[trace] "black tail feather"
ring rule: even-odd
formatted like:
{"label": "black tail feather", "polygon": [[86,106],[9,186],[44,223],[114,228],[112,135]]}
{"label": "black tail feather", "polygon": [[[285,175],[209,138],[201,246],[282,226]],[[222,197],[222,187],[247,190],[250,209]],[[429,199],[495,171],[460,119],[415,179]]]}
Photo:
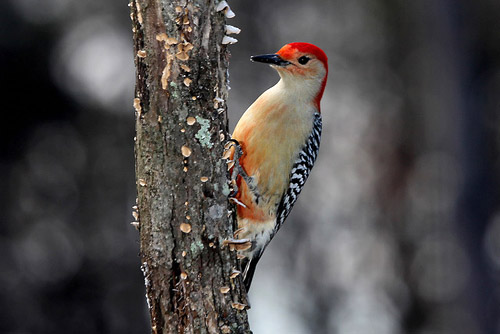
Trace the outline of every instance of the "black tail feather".
{"label": "black tail feather", "polygon": [[248,293],[255,272],[256,266],[260,258],[260,256],[255,256],[247,262],[243,273],[244,285],[245,283],[246,290]]}

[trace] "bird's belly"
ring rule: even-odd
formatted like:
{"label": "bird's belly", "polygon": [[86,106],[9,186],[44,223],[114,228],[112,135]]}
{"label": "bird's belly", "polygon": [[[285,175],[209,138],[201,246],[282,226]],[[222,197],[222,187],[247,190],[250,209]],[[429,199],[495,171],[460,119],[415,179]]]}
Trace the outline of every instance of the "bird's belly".
{"label": "bird's belly", "polygon": [[266,221],[259,221],[257,222],[250,219],[242,218],[238,218],[238,228],[242,230],[237,235],[238,239],[248,239],[253,241],[254,243],[250,249],[244,252],[246,256],[250,258],[254,250],[259,250],[263,247],[270,241],[271,235],[276,223],[276,219],[270,219]]}

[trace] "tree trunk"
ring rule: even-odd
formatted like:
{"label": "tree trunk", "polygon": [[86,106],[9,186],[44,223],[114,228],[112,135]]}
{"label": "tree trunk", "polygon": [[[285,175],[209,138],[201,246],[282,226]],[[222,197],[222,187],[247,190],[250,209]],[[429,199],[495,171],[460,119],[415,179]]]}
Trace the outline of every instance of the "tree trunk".
{"label": "tree trunk", "polygon": [[223,240],[232,236],[234,216],[227,200],[229,189],[226,163],[222,159],[224,142],[229,136],[226,109],[228,53],[222,42],[225,22],[224,11],[217,11],[214,1],[188,0],[133,0],[130,4],[133,27],[137,76],[134,104],[136,111],[136,128],[135,149],[138,202],[137,223],[140,230],[140,251],[153,333],[250,333],[246,310],[246,294],[238,270],[236,254],[223,247]]}

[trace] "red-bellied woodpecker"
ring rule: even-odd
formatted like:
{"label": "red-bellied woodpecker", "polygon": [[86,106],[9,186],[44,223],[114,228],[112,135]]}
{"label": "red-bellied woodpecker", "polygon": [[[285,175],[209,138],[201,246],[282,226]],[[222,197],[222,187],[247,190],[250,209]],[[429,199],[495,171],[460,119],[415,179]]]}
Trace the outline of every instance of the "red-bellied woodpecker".
{"label": "red-bellied woodpecker", "polygon": [[264,250],[290,212],[316,160],[319,148],[322,126],[320,103],[326,84],[328,71],[327,57],[321,49],[309,43],[291,43],[284,46],[275,54],[252,56],[251,61],[270,64],[281,76],[278,83],[263,93],[245,112],[235,127],[232,138],[236,144],[232,148],[237,191],[233,199],[237,204],[237,216],[238,228],[233,239],[227,242],[235,244],[245,258],[242,263],[244,269],[243,278],[248,291],[256,265]]}

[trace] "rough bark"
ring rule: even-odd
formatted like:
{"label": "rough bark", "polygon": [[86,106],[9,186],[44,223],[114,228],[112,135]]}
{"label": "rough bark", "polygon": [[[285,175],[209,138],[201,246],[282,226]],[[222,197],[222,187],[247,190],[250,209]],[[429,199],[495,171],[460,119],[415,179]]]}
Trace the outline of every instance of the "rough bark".
{"label": "rough bark", "polygon": [[133,0],[130,4],[135,48],[136,73],[137,77],[134,104],[136,111],[136,130],[135,147],[138,202],[138,223],[140,231],[140,251],[153,333],[250,333],[245,307],[246,295],[240,276],[235,276],[238,268],[236,254],[223,247],[223,241],[233,234],[233,218],[227,198],[229,192],[226,163],[222,160],[224,141],[229,137],[226,110],[228,52],[223,44],[225,13],[216,11],[216,3],[212,0]]}

